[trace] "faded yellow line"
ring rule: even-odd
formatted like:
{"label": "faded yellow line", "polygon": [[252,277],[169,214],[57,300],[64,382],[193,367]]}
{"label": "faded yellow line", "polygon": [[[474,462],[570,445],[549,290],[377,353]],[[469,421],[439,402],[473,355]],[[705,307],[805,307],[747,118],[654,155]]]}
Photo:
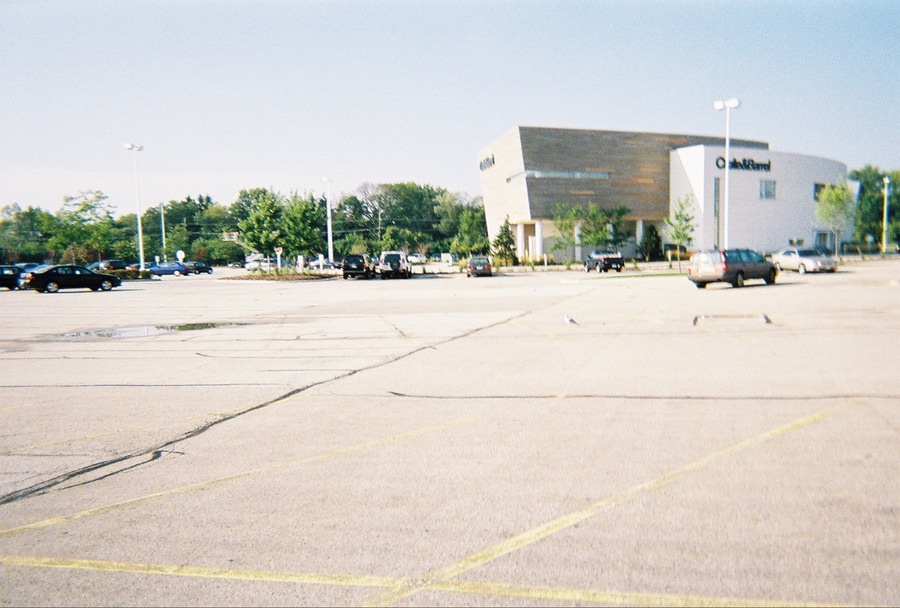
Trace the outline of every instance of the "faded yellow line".
{"label": "faded yellow line", "polygon": [[725,457],[818,422],[842,405],[821,411],[723,449],[649,481],[632,487],[594,503],[583,509],[575,511],[480,551],[464,557],[456,562],[430,572],[412,584],[408,583],[369,599],[365,604],[371,606],[387,606],[395,604],[401,600],[442,583],[575,525],[628,500],[636,494],[659,489],[685,477]]}
{"label": "faded yellow line", "polygon": [[272,464],[214,479],[198,482],[89,509],[79,512],[47,519],[0,531],[0,538],[40,529],[107,513],[116,509],[166,496],[171,496],[213,486],[263,472],[322,461],[371,448],[390,444],[402,440],[458,426],[475,420],[479,416],[473,416],[399,434],[389,437],[350,446],[329,452],[309,457]]}
{"label": "faded yellow line", "polygon": [[238,570],[121,562],[114,562],[97,560],[48,558],[7,556],[0,556],[0,563],[7,566],[49,568],[158,575],[272,582],[281,582],[338,586],[384,587],[396,585],[399,579],[373,576],[327,575],[312,573],[288,573],[252,570]]}
{"label": "faded yellow line", "polygon": [[[217,579],[320,585],[324,586],[389,588],[412,583],[409,579],[363,575],[329,575],[325,574],[225,569],[95,560],[0,555],[0,565],[15,567],[60,569]],[[440,592],[493,597],[547,600],[558,603],[669,607],[674,606],[758,606],[765,607],[834,605],[737,598],[709,597],[688,595],[641,593],[601,590],[524,586],[480,582],[444,581],[433,584],[430,588]]]}
{"label": "faded yellow line", "polygon": [[444,592],[495,597],[547,600],[557,603],[567,602],[577,605],[590,604],[626,606],[682,607],[716,607],[720,606],[731,607],[756,606],[765,607],[835,606],[835,604],[821,604],[802,602],[791,602],[755,599],[711,597],[688,595],[625,592],[606,590],[574,589],[534,586],[520,586],[490,583],[445,581],[433,584],[430,589]]}

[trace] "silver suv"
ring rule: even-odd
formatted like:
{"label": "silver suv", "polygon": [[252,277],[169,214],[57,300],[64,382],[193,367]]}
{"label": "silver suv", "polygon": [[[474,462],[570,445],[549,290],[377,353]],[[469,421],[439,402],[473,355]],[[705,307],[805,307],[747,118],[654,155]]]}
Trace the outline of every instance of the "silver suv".
{"label": "silver suv", "polygon": [[380,256],[378,264],[376,268],[376,273],[383,279],[391,277],[396,277],[409,278],[411,274],[411,267],[407,258],[407,254],[402,251],[383,251]]}
{"label": "silver suv", "polygon": [[699,288],[705,288],[709,283],[718,282],[730,283],[736,288],[743,287],[745,280],[760,279],[767,284],[774,284],[777,276],[777,268],[756,251],[745,249],[729,249],[727,250],[714,250],[697,252],[692,255],[688,269],[688,278]]}

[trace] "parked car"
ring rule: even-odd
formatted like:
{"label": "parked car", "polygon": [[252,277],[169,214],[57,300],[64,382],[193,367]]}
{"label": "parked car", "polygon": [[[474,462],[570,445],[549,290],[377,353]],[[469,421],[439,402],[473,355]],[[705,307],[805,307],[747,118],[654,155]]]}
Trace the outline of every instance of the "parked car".
{"label": "parked car", "polygon": [[774,284],[777,276],[777,270],[774,264],[767,260],[760,253],[746,249],[729,249],[727,250],[713,250],[696,252],[691,257],[688,268],[688,278],[699,288],[705,288],[709,283],[718,282],[729,283],[737,288],[742,287],[746,280],[761,279],[767,284]]}
{"label": "parked car", "polygon": [[253,260],[245,262],[244,268],[249,271],[254,271],[271,272],[275,270],[276,266],[275,262],[263,259],[261,260]]}
{"label": "parked car", "polygon": [[383,251],[380,256],[376,270],[381,279],[392,277],[396,277],[409,278],[411,273],[411,267],[408,261],[406,253],[401,251]]}
{"label": "parked car", "polygon": [[20,269],[21,272],[24,272],[43,266],[43,264],[32,262],[23,262],[21,263],[16,263],[15,266]]}
{"label": "parked car", "polygon": [[127,264],[124,261],[116,259],[109,260],[105,260],[100,262],[100,270],[124,270],[127,268]]}
{"label": "parked car", "polygon": [[94,272],[82,266],[66,264],[43,266],[22,274],[27,286],[39,292],[55,293],[61,289],[86,288],[93,290],[109,291],[114,287],[121,286],[121,281],[117,276]]}
{"label": "parked car", "polygon": [[472,256],[469,260],[466,267],[466,273],[467,277],[476,276],[492,276],[492,269],[490,261],[486,256]]}
{"label": "parked car", "polygon": [[13,265],[4,265],[0,267],[0,287],[4,287],[10,290],[16,290],[19,286],[19,279],[22,272],[21,269]]}
{"label": "parked car", "polygon": [[314,259],[310,261],[308,265],[310,270],[329,270],[339,268],[341,268],[341,263],[337,263],[332,261],[326,258],[321,260],[317,259]]}
{"label": "parked car", "polygon": [[830,256],[815,249],[789,247],[782,250],[772,256],[772,260],[778,270],[794,270],[802,274],[809,272],[836,272],[838,266],[837,261]]}
{"label": "parked car", "polygon": [[597,272],[606,272],[614,268],[617,272],[621,272],[624,267],[624,259],[619,251],[607,250],[594,250],[586,259],[584,263],[584,268],[585,272],[590,272],[594,270]]}
{"label": "parked car", "polygon": [[354,276],[361,277],[368,279],[375,275],[375,265],[366,254],[351,254],[344,257],[341,263],[342,275],[344,279]]}
{"label": "parked car", "polygon": [[200,261],[190,261],[188,262],[183,262],[188,274],[199,274],[203,273],[208,274],[213,274],[213,268],[205,263]]}
{"label": "parked car", "polygon": [[412,253],[407,256],[407,258],[410,264],[424,264],[427,262],[427,258],[424,254],[418,253]]}
{"label": "parked car", "polygon": [[155,264],[147,268],[153,275],[158,276],[169,275],[180,276],[189,274],[184,264],[176,261],[168,261]]}

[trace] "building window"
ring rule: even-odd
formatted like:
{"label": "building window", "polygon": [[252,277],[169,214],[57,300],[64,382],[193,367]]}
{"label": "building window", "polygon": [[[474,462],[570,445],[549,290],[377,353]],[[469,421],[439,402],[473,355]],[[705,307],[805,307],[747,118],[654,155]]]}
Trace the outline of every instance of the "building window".
{"label": "building window", "polygon": [[824,190],[826,184],[815,183],[813,189],[813,200],[818,201],[820,193]]}
{"label": "building window", "polygon": [[542,170],[529,170],[525,172],[526,177],[540,179],[546,178],[557,179],[599,179],[606,180],[610,178],[610,173],[607,171],[564,171]]}
{"label": "building window", "polygon": [[760,199],[765,199],[774,200],[776,197],[776,184],[775,180],[760,180],[759,184],[759,195]]}

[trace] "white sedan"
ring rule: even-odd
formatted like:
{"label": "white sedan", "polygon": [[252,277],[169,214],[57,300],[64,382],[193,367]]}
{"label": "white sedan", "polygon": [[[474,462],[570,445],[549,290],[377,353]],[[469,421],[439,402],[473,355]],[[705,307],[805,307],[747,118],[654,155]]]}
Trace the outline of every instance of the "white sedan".
{"label": "white sedan", "polygon": [[836,272],[838,265],[835,259],[819,250],[791,247],[782,250],[772,256],[772,261],[779,270],[794,270],[802,274],[809,272]]}

